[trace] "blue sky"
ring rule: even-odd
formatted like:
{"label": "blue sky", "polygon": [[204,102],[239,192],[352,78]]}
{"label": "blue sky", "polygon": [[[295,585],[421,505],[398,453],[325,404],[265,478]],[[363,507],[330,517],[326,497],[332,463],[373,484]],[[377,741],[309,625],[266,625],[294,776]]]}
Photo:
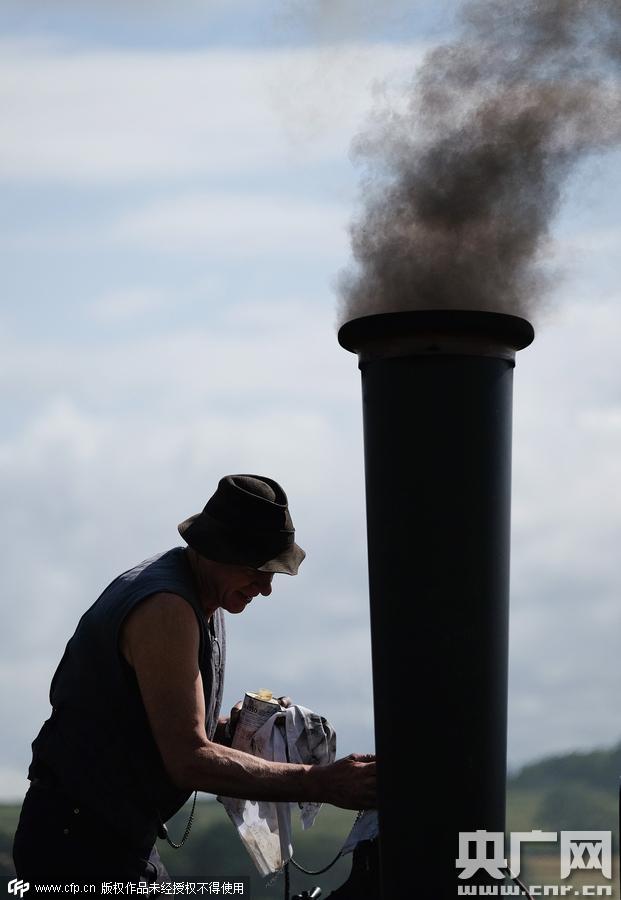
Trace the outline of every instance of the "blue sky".
{"label": "blue sky", "polygon": [[447,13],[456,5],[450,0],[444,0],[431,8],[421,0],[385,0],[380,8],[369,0],[245,0],[186,0],[182,10],[168,0],[94,0],[86,6],[77,0],[26,0],[5,0],[2,12],[3,27],[13,35],[54,34],[61,36],[65,42],[81,45],[153,50],[177,48],[186,50],[216,47],[265,48],[313,46],[320,42],[372,37],[374,41],[397,41],[444,33],[447,29]]}
{"label": "blue sky", "polygon": [[[280,479],[289,494],[299,540],[309,554],[297,579],[279,578],[274,596],[230,621],[226,704],[235,702],[247,688],[270,687],[326,714],[336,726],[341,753],[372,749],[360,396],[356,360],[337,346],[334,282],[349,258],[347,227],[356,206],[358,174],[350,159],[350,144],[375,106],[399,96],[427,46],[449,29],[446,7],[417,3],[207,3],[62,3],[4,2],[0,17],[0,101],[2,108],[0,239],[3,285],[0,313],[0,382],[3,398],[0,467],[3,590],[2,721],[9,725],[0,762],[0,794],[8,799],[23,795],[30,743],[47,714],[47,690],[52,671],[81,613],[120,570],[177,542],[176,523],[202,508],[222,473],[261,472]],[[547,256],[564,274],[538,325],[537,341],[517,359],[515,404],[513,569],[509,753],[513,765],[552,751],[610,743],[621,738],[618,547],[620,532],[621,393],[616,363],[621,335],[618,289],[619,157],[611,154],[581,166],[569,185]]]}

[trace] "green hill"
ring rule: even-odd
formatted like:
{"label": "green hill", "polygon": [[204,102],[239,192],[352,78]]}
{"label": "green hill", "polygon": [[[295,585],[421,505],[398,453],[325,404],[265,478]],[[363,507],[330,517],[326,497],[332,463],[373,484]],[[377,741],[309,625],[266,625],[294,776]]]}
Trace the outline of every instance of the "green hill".
{"label": "green hill", "polygon": [[[509,778],[508,785],[508,819],[507,830],[609,830],[613,832],[613,841],[617,847],[619,782],[621,777],[621,743],[612,748],[547,757],[527,765]],[[540,844],[539,853],[545,852],[545,845]]]}
{"label": "green hill", "polygon": [[600,749],[588,752],[580,752],[548,757],[525,766],[510,779],[511,786],[518,788],[541,788],[545,789],[570,782],[579,783],[597,790],[607,791],[618,786],[621,775],[621,742],[610,749]]}

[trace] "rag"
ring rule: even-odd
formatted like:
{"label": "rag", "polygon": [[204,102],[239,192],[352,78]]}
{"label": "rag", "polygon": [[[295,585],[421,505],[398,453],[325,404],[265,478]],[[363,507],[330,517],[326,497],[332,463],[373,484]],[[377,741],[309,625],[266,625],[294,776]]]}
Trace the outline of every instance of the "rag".
{"label": "rag", "polygon": [[[304,831],[312,826],[321,804],[309,802],[297,803],[246,800],[226,797],[218,797],[236,828],[250,856],[261,874],[266,875],[280,871],[293,854],[291,822],[291,808],[298,809]],[[292,705],[286,708],[279,708],[254,734],[251,740],[250,753],[263,759],[281,762],[322,765],[332,763],[336,756],[336,733],[328,721],[307,708],[297,705]]]}

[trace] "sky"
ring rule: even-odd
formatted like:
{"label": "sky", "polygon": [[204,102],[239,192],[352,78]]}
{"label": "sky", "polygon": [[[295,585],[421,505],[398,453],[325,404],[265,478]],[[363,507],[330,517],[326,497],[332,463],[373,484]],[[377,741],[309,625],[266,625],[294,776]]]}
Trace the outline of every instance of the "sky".
{"label": "sky", "polygon": [[[32,740],[48,714],[49,679],[81,614],[120,571],[179,542],[175,524],[201,509],[224,473],[251,472],[276,477],[288,493],[299,542],[309,554],[296,578],[276,577],[274,593],[228,621],[227,709],[248,690],[269,688],[327,716],[336,728],[339,754],[373,749],[360,386],[356,360],[337,345],[335,282],[350,258],[348,228],[359,198],[359,177],[349,148],[375,109],[399,95],[429,47],[451,32],[451,3],[314,2],[59,2],[55,0],[5,0],[0,11],[0,146],[2,287],[0,313],[2,583],[0,800],[23,797]],[[584,161],[568,184],[547,254],[560,274],[535,323],[537,341],[518,356],[515,378],[509,721],[509,760],[512,768],[546,754],[613,744],[621,739],[619,551],[621,532],[621,386],[617,363],[621,334],[617,261],[621,250],[619,154]],[[425,673],[424,689],[433,690],[433,673]],[[399,614],[417,598],[405,595]]]}

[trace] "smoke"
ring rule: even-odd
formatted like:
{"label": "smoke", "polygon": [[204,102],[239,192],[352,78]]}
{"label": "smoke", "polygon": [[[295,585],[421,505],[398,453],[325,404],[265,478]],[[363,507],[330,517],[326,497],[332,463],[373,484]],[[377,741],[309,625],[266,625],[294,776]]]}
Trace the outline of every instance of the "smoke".
{"label": "smoke", "polygon": [[378,112],[367,131],[355,140],[354,155],[364,163],[362,215],[351,227],[354,264],[340,276],[340,321],[372,313],[421,308],[463,308],[509,312],[529,317],[550,281],[543,262],[550,226],[562,198],[562,187],[573,166],[587,154],[614,146],[621,139],[621,92],[618,79],[621,62],[621,0],[476,0],[462,6],[458,39],[429,51],[410,89],[403,109]]}

